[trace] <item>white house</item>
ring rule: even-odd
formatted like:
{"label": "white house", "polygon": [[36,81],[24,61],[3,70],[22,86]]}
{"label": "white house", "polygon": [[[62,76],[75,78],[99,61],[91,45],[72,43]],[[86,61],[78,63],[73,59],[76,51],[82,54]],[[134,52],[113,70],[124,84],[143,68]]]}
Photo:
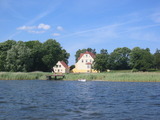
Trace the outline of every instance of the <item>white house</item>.
{"label": "white house", "polygon": [[74,74],[75,73],[85,73],[96,72],[98,71],[96,71],[93,69],[92,69],[94,58],[96,57],[95,54],[94,54],[90,52],[86,51],[85,53],[81,53],[76,64],[75,63],[75,68],[72,70]]}
{"label": "white house", "polygon": [[53,68],[54,72],[57,73],[69,73],[69,66],[63,61],[58,61],[57,63]]}

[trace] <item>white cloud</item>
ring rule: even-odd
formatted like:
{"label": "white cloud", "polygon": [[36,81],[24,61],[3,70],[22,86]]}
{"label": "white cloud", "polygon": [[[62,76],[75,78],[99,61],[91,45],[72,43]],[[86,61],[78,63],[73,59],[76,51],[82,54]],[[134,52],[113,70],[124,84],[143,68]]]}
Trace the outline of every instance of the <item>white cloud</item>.
{"label": "white cloud", "polygon": [[58,33],[54,33],[51,35],[56,36],[60,36],[60,34]]}
{"label": "white cloud", "polygon": [[57,30],[62,31],[65,29],[61,26],[57,26]]}
{"label": "white cloud", "polygon": [[37,27],[35,26],[23,26],[16,28],[19,30],[28,30],[35,29]]}
{"label": "white cloud", "polygon": [[37,31],[31,30],[33,31],[27,31],[30,33],[41,34],[45,32],[46,31]]}
{"label": "white cloud", "polygon": [[25,26],[25,25],[17,28],[17,30],[24,30],[30,33],[41,34],[45,32],[47,30],[51,28],[51,26],[46,24],[40,23],[42,24],[40,24],[37,26]]}
{"label": "white cloud", "polygon": [[51,26],[46,24],[40,23],[42,24],[40,24],[37,26],[24,26],[26,25],[16,28],[19,30],[27,30],[38,29],[42,29],[47,30],[51,28]]}
{"label": "white cloud", "polygon": [[38,29],[42,29],[47,30],[51,28],[51,26],[46,24],[41,23],[41,25],[40,23],[37,27]]}
{"label": "white cloud", "polygon": [[[27,25],[36,24],[34,23],[41,19],[47,16],[51,13],[55,11],[61,4],[63,1],[57,0],[59,1],[54,2],[56,1],[54,1],[48,4],[48,7],[47,5],[46,10],[36,15],[35,16],[35,17],[30,20],[26,23],[24,24]],[[0,0],[0,8],[7,9],[11,9],[11,4],[12,6],[11,1],[12,0]],[[17,30],[26,30],[28,31],[26,32],[30,32],[27,30],[31,30],[32,29],[27,28],[30,26],[20,26],[22,27],[18,27]],[[11,35],[10,34],[10,38],[12,38],[20,34],[22,31],[17,31]],[[17,14],[18,12],[18,17],[22,18],[21,14],[19,15],[18,11]],[[27,3],[29,3],[28,0]]]}

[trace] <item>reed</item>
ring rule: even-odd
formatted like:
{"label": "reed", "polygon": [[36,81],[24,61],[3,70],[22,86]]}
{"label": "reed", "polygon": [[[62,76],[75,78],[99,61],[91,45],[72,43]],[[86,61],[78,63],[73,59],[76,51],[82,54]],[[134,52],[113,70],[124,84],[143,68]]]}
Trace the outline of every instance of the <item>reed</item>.
{"label": "reed", "polygon": [[[124,72],[120,71],[122,72],[117,72],[99,73],[87,73],[81,74],[83,73],[78,73],[74,74],[74,73],[65,74],[65,76],[64,80],[71,80],[86,79],[86,80],[107,81],[125,82],[160,82],[160,72],[129,72],[131,71],[126,72],[126,71]],[[52,73],[48,72],[26,72],[28,73],[22,72],[0,72],[0,80],[46,80],[46,75],[52,75]]]}
{"label": "reed", "polygon": [[45,80],[46,79],[46,75],[52,74],[53,73],[39,72],[26,72],[28,73],[22,72],[0,72],[0,80],[34,80],[38,79],[41,80]]}
{"label": "reed", "polygon": [[128,72],[121,73],[117,72],[113,72],[111,73],[98,73],[82,74],[67,74],[65,79],[68,80],[86,79],[89,80],[97,80],[110,81],[125,82],[160,82],[160,73],[156,72],[142,72],[132,73],[133,72],[126,73]]}

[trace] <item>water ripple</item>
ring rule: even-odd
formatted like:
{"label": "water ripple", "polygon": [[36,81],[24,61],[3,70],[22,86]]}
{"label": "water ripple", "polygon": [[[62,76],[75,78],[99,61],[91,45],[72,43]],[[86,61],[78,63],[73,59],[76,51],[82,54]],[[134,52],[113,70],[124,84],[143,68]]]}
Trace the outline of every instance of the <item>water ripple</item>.
{"label": "water ripple", "polygon": [[160,83],[138,83],[116,82],[94,82],[92,81],[83,83],[75,81],[47,81],[33,80],[29,81],[25,80],[21,81],[14,81],[0,81],[0,119],[4,120],[8,120],[12,119],[19,120],[23,119],[26,120],[90,120],[103,120],[107,119],[111,120],[120,119],[130,120],[134,119],[139,120],[156,120],[160,119],[160,105],[159,101],[160,97]]}

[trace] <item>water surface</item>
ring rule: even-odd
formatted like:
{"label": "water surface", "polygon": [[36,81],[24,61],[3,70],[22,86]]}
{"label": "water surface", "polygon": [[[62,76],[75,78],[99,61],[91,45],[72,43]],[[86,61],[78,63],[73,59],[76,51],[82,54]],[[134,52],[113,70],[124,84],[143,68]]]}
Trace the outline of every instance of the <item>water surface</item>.
{"label": "water surface", "polygon": [[0,120],[47,120],[101,120],[137,120],[160,120],[160,83],[144,83],[136,82],[138,83],[130,82],[105,82],[91,81],[87,82],[71,81],[53,81],[31,80],[20,80],[6,81],[0,80]]}

